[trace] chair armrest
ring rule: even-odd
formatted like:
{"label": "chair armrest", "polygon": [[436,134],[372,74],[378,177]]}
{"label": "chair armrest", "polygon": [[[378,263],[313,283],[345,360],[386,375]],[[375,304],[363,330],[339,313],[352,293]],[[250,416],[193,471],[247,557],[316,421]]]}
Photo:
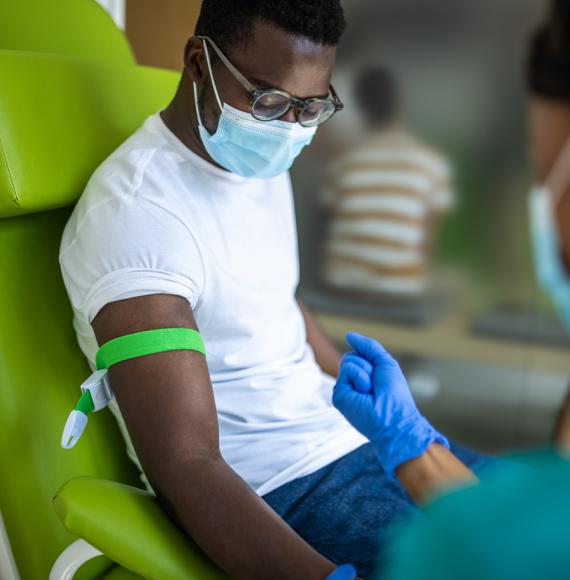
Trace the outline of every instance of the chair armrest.
{"label": "chair armrest", "polygon": [[190,539],[170,521],[153,495],[146,491],[112,481],[89,477],[79,477],[71,480],[64,484],[53,499],[55,511],[69,532],[79,536],[120,565],[148,579],[165,580],[216,580],[227,577],[216,568]]}

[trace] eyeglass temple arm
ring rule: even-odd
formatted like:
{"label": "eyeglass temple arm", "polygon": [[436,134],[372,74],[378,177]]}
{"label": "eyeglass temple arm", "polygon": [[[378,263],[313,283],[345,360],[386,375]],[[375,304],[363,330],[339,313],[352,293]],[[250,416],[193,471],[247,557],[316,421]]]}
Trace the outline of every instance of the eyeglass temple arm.
{"label": "eyeglass temple arm", "polygon": [[[196,36],[205,42],[206,41],[210,44],[220,59],[228,69],[234,76],[249,92],[253,92],[258,89],[251,83],[240,73],[223,53],[210,37],[203,35]],[[330,90],[339,111],[344,105],[338,96],[332,84],[330,84]]]}
{"label": "eyeglass temple arm", "polygon": [[342,110],[344,107],[344,105],[338,96],[337,92],[336,91],[331,82],[330,86],[330,90],[333,97],[338,110]]}
{"label": "eyeglass temple arm", "polygon": [[217,55],[223,63],[234,76],[248,91],[252,92],[256,90],[256,87],[247,80],[234,66],[229,60],[222,52],[217,46],[212,39],[207,36],[196,36],[200,39],[209,43],[214,50]]}

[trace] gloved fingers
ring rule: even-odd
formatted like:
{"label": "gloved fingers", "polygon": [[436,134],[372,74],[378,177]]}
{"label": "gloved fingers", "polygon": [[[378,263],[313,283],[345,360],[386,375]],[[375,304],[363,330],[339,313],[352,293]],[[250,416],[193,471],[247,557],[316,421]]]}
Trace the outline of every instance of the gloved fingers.
{"label": "gloved fingers", "polygon": [[350,353],[343,356],[341,363],[341,369],[348,364],[358,367],[362,372],[356,375],[354,371],[352,376],[356,376],[358,377],[351,381],[356,391],[365,394],[369,394],[373,392],[372,377],[373,366],[355,353]]}
{"label": "gloved fingers", "polygon": [[341,360],[341,365],[347,362],[351,362],[355,364],[361,368],[367,373],[371,376],[373,371],[373,367],[370,362],[366,360],[353,351],[344,354]]}
{"label": "gloved fingers", "polygon": [[371,393],[361,393],[356,387],[352,381],[348,380],[346,375],[339,375],[339,381],[335,384],[332,395],[333,406],[347,417],[361,414],[363,409],[370,404]]}
{"label": "gloved fingers", "polygon": [[357,576],[356,569],[352,565],[348,564],[343,565],[338,567],[328,576],[326,580],[354,580]]}
{"label": "gloved fingers", "polygon": [[395,360],[379,342],[369,337],[353,332],[349,332],[346,337],[348,344],[353,347],[358,354],[375,366],[383,365],[390,366],[397,364]]}
{"label": "gloved fingers", "polygon": [[337,386],[342,385],[348,385],[351,389],[364,394],[370,394],[372,391],[372,383],[370,375],[358,365],[350,361],[342,363],[337,381]]}

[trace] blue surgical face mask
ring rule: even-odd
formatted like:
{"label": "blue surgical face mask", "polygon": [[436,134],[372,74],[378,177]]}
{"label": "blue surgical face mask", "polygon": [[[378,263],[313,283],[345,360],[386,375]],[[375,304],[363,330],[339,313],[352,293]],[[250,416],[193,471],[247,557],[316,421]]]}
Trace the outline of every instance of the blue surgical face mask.
{"label": "blue surgical face mask", "polygon": [[259,121],[250,114],[234,108],[226,103],[222,105],[212,73],[208,49],[204,43],[206,59],[214,93],[221,111],[217,129],[213,135],[203,126],[199,111],[196,86],[194,82],[194,95],[200,136],[205,148],[214,161],[231,172],[243,177],[252,177],[266,179],[274,177],[288,170],[303,148],[310,143],[316,131],[316,127],[304,127],[297,123],[290,123],[277,120],[269,121]]}
{"label": "blue surgical face mask", "polygon": [[[554,303],[560,317],[570,334],[570,279],[562,258],[562,246],[556,218],[555,219],[556,196],[548,185],[538,186],[531,191],[529,198],[529,217],[534,259],[535,270],[539,283],[547,292]],[[567,160],[568,155],[563,154],[553,170],[560,175],[560,169],[567,170],[561,163]],[[570,139],[563,152],[570,153]]]}

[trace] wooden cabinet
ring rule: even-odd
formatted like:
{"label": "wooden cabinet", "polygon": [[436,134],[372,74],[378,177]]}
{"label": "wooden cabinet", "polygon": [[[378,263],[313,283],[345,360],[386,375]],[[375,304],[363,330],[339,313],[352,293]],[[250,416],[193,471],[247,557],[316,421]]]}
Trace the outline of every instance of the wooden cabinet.
{"label": "wooden cabinet", "polygon": [[175,70],[181,70],[183,65],[183,53],[186,42],[193,34],[200,7],[200,0],[127,0],[126,13],[126,33],[132,46],[139,64]]}

